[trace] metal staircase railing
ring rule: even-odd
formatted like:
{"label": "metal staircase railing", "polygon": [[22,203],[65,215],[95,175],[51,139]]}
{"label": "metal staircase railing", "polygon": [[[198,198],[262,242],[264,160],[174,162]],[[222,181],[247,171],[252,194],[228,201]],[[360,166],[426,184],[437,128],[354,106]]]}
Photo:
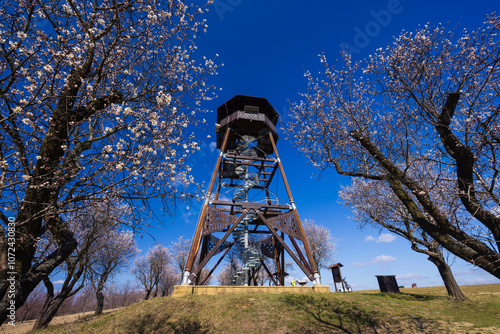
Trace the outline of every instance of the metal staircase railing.
{"label": "metal staircase railing", "polygon": [[[235,229],[232,234],[235,241],[243,250],[242,258],[243,262],[243,266],[233,277],[232,284],[237,285],[244,285],[248,284],[249,276],[249,271],[260,264],[262,256],[260,249],[260,243],[251,243],[249,239],[248,223],[257,217],[253,213],[249,213],[244,217],[242,221]],[[241,164],[235,167],[235,173],[242,182],[241,186],[236,188],[235,193],[233,197],[233,201],[248,201],[248,192],[254,187],[259,185],[259,173],[249,172],[249,165]],[[244,135],[241,139],[236,148],[237,153],[241,156],[256,157],[258,154],[256,148],[252,148],[250,144],[257,139],[252,136]],[[247,160],[242,161],[247,162]]]}

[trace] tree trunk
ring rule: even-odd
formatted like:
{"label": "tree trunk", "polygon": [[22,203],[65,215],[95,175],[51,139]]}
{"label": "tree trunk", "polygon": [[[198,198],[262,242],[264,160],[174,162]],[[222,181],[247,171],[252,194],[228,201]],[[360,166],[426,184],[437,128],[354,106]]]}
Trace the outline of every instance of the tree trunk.
{"label": "tree trunk", "polygon": [[103,310],[104,302],[104,295],[101,289],[100,291],[96,291],[97,307],[96,305],[95,315],[101,315]]}
{"label": "tree trunk", "polygon": [[0,224],[0,281],[4,282],[7,278],[7,273],[8,269],[7,262],[7,251],[5,236],[5,229]]}
{"label": "tree trunk", "polygon": [[97,285],[95,288],[97,304],[96,306],[95,315],[99,315],[102,314],[103,309],[104,305],[104,296],[103,292],[107,279],[109,275],[110,271],[106,269],[104,274],[101,276]]}
{"label": "tree trunk", "polygon": [[150,296],[151,292],[151,289],[146,289],[146,294],[144,300],[148,300]]}
{"label": "tree trunk", "polygon": [[13,300],[15,309],[19,308],[23,305],[30,294],[42,280],[46,277],[70,255],[77,246],[77,242],[74,238],[72,233],[68,231],[64,226],[60,229],[64,235],[61,239],[61,246],[45,258],[43,262],[34,267],[31,266],[31,261],[33,257],[32,251],[33,245],[29,243],[30,250],[25,250],[26,247],[16,246],[16,275],[12,274],[5,280],[0,282],[0,325],[6,320],[15,321],[15,310],[11,309]]}
{"label": "tree trunk", "polygon": [[52,320],[56,314],[62,304],[67,297],[64,293],[63,295],[59,294],[54,298],[52,294],[52,296],[48,295],[39,317],[34,325],[33,330],[46,328]]}
{"label": "tree trunk", "polygon": [[[77,289],[73,290],[75,284],[79,279],[83,273],[83,269],[75,272],[71,271],[66,281],[60,291],[56,297],[54,297],[54,290],[53,285],[48,276],[43,277],[43,281],[47,289],[47,296],[46,301],[43,307],[39,317],[34,326],[32,330],[46,328],[52,320],[56,314],[60,307],[67,298],[74,295],[82,288],[83,288],[83,284],[78,287]],[[72,281],[68,284],[69,277],[72,277]]]}
{"label": "tree trunk", "polygon": [[[38,280],[25,279],[25,278],[14,275],[9,275],[6,280],[0,283],[0,296],[3,296],[0,301],[0,324],[4,323],[7,319],[8,322],[12,321],[15,325],[17,321],[15,312],[22,306],[30,294],[41,280],[38,276]],[[13,306],[12,302],[16,302]]]}
{"label": "tree trunk", "polygon": [[465,295],[461,290],[453,275],[451,269],[445,261],[444,258],[440,258],[431,256],[427,259],[436,265],[447,290],[448,294],[451,299],[456,300],[463,301],[469,299]]}
{"label": "tree trunk", "polygon": [[[391,161],[371,142],[370,138],[363,135],[358,131],[351,131],[350,135],[363,146],[366,150],[388,173],[390,177],[387,180],[393,191],[412,216],[412,220],[417,224],[430,236],[446,249],[455,255],[472,264],[479,267],[495,276],[500,279],[500,268],[497,264],[500,260],[500,254],[479,239],[469,235],[449,221],[447,217],[433,201],[429,195],[419,183],[414,180]],[[407,192],[406,188],[415,194],[417,201],[427,213],[425,215],[411,195]],[[428,220],[427,214],[432,217],[433,221]]]}
{"label": "tree trunk", "polygon": [[56,314],[62,304],[66,298],[65,296],[58,295],[56,298],[52,299],[52,301],[46,304],[42,310],[40,317],[37,320],[33,328],[33,330],[46,328],[52,320]]}

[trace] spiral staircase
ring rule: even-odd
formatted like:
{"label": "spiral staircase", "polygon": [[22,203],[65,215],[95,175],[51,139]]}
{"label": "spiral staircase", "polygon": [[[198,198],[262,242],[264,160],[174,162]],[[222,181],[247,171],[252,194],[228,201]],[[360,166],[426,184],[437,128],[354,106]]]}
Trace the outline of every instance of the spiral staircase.
{"label": "spiral staircase", "polygon": [[[233,285],[246,285],[248,281],[248,277],[250,269],[254,268],[261,263],[262,254],[260,248],[260,243],[251,243],[249,239],[248,223],[256,218],[255,214],[249,213],[244,217],[242,221],[235,229],[233,233],[233,238],[235,242],[242,250],[242,258],[243,264],[242,268],[234,273],[231,283]],[[242,181],[240,186],[236,188],[232,201],[248,202],[248,194],[251,189],[259,184],[258,177],[258,173],[251,172],[248,165],[240,164],[235,167],[235,172],[238,177]],[[252,157],[256,157],[258,153],[256,148],[251,146],[257,139],[252,136],[246,135],[241,137],[236,148],[238,155]],[[243,160],[244,162],[249,160]]]}

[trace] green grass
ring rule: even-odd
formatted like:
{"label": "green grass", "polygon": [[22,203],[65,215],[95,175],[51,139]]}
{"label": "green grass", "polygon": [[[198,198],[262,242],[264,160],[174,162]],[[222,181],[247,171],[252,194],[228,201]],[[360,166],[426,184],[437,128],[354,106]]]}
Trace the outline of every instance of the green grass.
{"label": "green grass", "polygon": [[311,294],[276,294],[197,296],[178,298],[164,297],[138,303],[109,314],[74,324],[50,327],[38,333],[143,333],[338,333],[500,333],[500,284],[489,285],[463,286],[462,289],[470,300],[465,302],[457,302],[447,299],[444,287],[402,289],[400,294],[382,294],[377,291],[361,291],[350,293]]}

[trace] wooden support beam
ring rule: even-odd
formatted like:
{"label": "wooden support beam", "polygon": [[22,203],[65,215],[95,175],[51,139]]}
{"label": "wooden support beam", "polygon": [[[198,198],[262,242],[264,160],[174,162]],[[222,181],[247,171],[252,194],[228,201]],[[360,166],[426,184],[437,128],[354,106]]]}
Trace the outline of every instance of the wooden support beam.
{"label": "wooden support beam", "polygon": [[[286,270],[285,263],[285,250],[282,246],[280,254],[281,258],[281,271],[282,275],[280,279],[281,281],[281,285],[284,286],[285,286],[285,273],[286,275],[285,268]],[[283,240],[285,235],[282,231],[281,233],[281,237]]]}
{"label": "wooden support beam", "polygon": [[[259,167],[263,166],[265,168],[274,168],[275,164],[266,164],[262,165],[258,163],[254,163],[245,161],[240,161],[236,162],[230,162],[236,165],[244,165],[256,167]],[[228,161],[227,163],[229,163]]]}
{"label": "wooden support beam", "polygon": [[272,134],[269,134],[270,139],[275,155],[277,158],[277,163],[279,166],[290,202],[295,220],[298,226],[299,231],[302,240],[304,244],[304,248],[306,252],[311,267],[314,273],[319,273],[317,266],[312,255],[311,249],[304,231],[300,218],[296,209],[295,203],[293,199],[289,185],[285,175],[284,169],[279,156]]}
{"label": "wooden support beam", "polygon": [[265,187],[268,188],[269,188],[269,187],[276,172],[279,166],[278,162],[274,167],[271,173],[267,183]]}
{"label": "wooden support beam", "polygon": [[[231,188],[242,187],[243,185],[244,184],[229,183],[223,183],[222,186],[227,187],[233,187]],[[255,186],[251,188],[260,190],[265,189],[263,186]],[[213,199],[216,200],[219,198],[217,197]]]}
{"label": "wooden support beam", "polygon": [[253,161],[273,162],[275,162],[275,159],[270,158],[266,158],[247,156],[230,154],[226,154],[226,158],[231,159],[237,159]]}
{"label": "wooden support beam", "polygon": [[265,264],[264,261],[261,260],[261,263],[268,275],[271,279],[275,285],[275,286],[279,286],[279,284],[274,277],[270,271]]}
{"label": "wooden support beam", "polygon": [[191,274],[188,278],[192,281],[198,274],[201,270],[216,252],[218,249],[234,230],[244,217],[245,217],[249,210],[245,210],[244,212],[224,235],[217,243],[214,247],[204,259],[198,266]]}
{"label": "wooden support beam", "polygon": [[[286,212],[274,210],[266,210],[266,212],[264,212],[264,215],[268,217],[271,216],[277,216],[285,214]],[[235,214],[241,213],[245,210],[240,208],[238,209],[234,209],[233,211],[229,208],[219,207],[221,208],[216,208],[220,211],[227,212],[233,212]]]}
{"label": "wooden support beam", "polygon": [[[222,185],[222,177],[221,172],[219,169],[218,176],[218,182],[214,199],[217,200],[219,199],[220,192]],[[222,163],[219,168],[220,169],[222,165]],[[216,207],[214,204],[214,208]]]}
{"label": "wooden support beam", "polygon": [[[210,235],[206,235],[202,237],[202,243],[200,255],[199,259],[199,263],[206,257],[207,253],[208,246],[209,242]],[[196,285],[200,284],[199,283],[199,277],[197,277],[196,280]]]}
{"label": "wooden support beam", "polygon": [[241,207],[245,209],[256,209],[256,210],[264,208],[277,209],[290,209],[290,206],[288,205],[277,204],[257,203],[246,202],[232,201],[212,200],[210,203],[214,205],[227,206],[237,206]]}
{"label": "wooden support beam", "polygon": [[282,253],[278,251],[278,242],[276,238],[273,234],[272,242],[273,241],[274,250],[275,260],[277,270],[277,274],[279,281],[281,285],[284,285],[284,283],[282,279],[283,274],[282,273],[282,268],[280,258],[281,254]]}
{"label": "wooden support beam", "polygon": [[308,262],[305,258],[297,243],[294,238],[289,236],[290,239],[301,260],[303,261],[304,265],[306,265],[311,272],[313,272]]}
{"label": "wooden support beam", "polygon": [[226,147],[229,134],[230,130],[229,127],[226,131],[224,139],[218,159],[207,191],[205,201],[203,205],[193,239],[185,270],[191,272],[200,246],[201,236],[202,230],[204,223],[210,199],[215,181],[222,159],[223,153]]}
{"label": "wooden support beam", "polygon": [[202,209],[195,232],[190,250],[190,251],[186,265],[186,271],[190,271],[193,267],[200,245],[201,238],[201,234],[205,219],[208,207],[208,202],[207,202],[203,205]]}
{"label": "wooden support beam", "polygon": [[220,258],[210,271],[207,276],[203,280],[200,284],[200,285],[204,285],[208,279],[209,279],[213,272],[218,266],[222,261],[229,251],[233,246],[234,244],[234,240],[228,247]]}
{"label": "wooden support beam", "polygon": [[313,273],[319,273],[317,266],[312,255],[312,254],[308,240],[303,227],[297,210],[293,208],[293,214],[297,223],[299,227],[299,232],[304,245],[304,248],[306,252]]}
{"label": "wooden support beam", "polygon": [[259,216],[273,234],[274,236],[280,243],[285,249],[288,253],[302,270],[309,278],[311,281],[315,281],[314,273],[310,271],[294,253],[279,235],[267,220],[262,214],[260,211],[256,211]]}
{"label": "wooden support beam", "polygon": [[269,135],[272,145],[275,155],[277,158],[277,164],[281,172],[285,187],[286,190],[291,204],[294,204],[294,202],[292,194],[287,180],[286,177],[283,166],[280,160],[279,156],[273,137],[270,133]]}

